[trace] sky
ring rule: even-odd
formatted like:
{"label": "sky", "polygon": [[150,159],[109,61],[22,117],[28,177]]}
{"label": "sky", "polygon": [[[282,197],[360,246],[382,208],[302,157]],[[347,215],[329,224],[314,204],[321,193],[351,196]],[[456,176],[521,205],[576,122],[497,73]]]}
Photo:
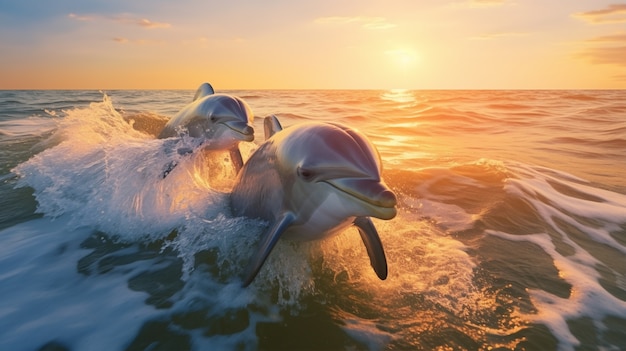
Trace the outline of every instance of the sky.
{"label": "sky", "polygon": [[580,89],[626,89],[626,2],[595,0],[327,0],[302,1],[282,0],[132,0],[54,0],[0,0],[0,89],[194,89],[202,82],[208,81],[217,89]]}

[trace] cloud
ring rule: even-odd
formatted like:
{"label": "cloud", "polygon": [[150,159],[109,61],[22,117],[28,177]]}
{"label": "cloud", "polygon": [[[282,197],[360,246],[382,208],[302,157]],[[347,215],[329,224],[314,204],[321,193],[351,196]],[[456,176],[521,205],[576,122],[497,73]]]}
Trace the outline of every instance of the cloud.
{"label": "cloud", "polygon": [[150,20],[143,18],[138,18],[127,14],[123,14],[115,16],[86,15],[80,15],[73,13],[68,14],[68,18],[79,21],[87,22],[100,21],[112,21],[117,23],[133,25],[139,26],[147,29],[166,28],[170,28],[171,24],[163,22],[154,22]]}
{"label": "cloud", "polygon": [[147,19],[138,19],[130,17],[118,17],[116,20],[118,23],[131,24],[137,25],[147,29],[166,28],[170,28],[172,24],[161,22],[153,22]]}
{"label": "cloud", "polygon": [[382,17],[375,17],[353,16],[352,17],[346,16],[347,17],[339,16],[330,16],[328,17],[322,17],[315,19],[315,23],[324,24],[328,24],[332,25],[337,24],[359,24],[362,28],[371,29],[376,29],[380,30],[389,29],[397,27],[395,24],[388,22],[386,18]]}
{"label": "cloud", "polygon": [[620,82],[622,81],[626,82],[626,74],[622,74],[624,75],[618,75],[611,77],[616,81],[620,81]]}
{"label": "cloud", "polygon": [[626,67],[626,33],[618,33],[615,34],[600,36],[586,40],[582,43],[593,45],[587,47],[577,54],[578,57],[586,59],[595,64],[611,64]]}
{"label": "cloud", "polygon": [[612,4],[606,8],[598,10],[576,13],[571,16],[582,20],[592,24],[598,24],[621,23],[626,23],[626,4]]}
{"label": "cloud", "polygon": [[154,40],[138,39],[132,40],[125,37],[114,37],[112,40],[117,43],[122,44],[143,45],[157,45],[165,43],[162,41]]}
{"label": "cloud", "polygon": [[488,33],[476,36],[471,37],[468,39],[473,40],[489,40],[506,37],[515,37],[526,36],[530,34],[531,33],[523,32],[495,32],[493,33]]}
{"label": "cloud", "polygon": [[602,43],[611,42],[626,42],[626,33],[622,33],[620,34],[616,34],[597,37],[590,39],[589,39],[585,41],[591,43],[595,43],[604,42]]}
{"label": "cloud", "polygon": [[95,18],[94,16],[84,15],[78,15],[74,13],[70,13],[69,15],[68,13],[68,18],[70,18],[79,21],[91,21],[95,20]]}
{"label": "cloud", "polygon": [[587,48],[576,56],[589,60],[592,64],[609,64],[621,66],[626,68],[626,45],[622,46],[598,47]]}

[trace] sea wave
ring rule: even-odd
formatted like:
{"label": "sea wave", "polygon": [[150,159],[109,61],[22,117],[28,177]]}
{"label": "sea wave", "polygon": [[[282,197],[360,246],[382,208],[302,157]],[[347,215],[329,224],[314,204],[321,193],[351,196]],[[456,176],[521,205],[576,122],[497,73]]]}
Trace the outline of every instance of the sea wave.
{"label": "sea wave", "polygon": [[[105,349],[163,347],[174,344],[196,349],[245,349],[311,346],[364,349],[525,349],[623,348],[626,310],[626,271],[622,263],[626,253],[626,191],[620,177],[623,147],[620,92],[559,92],[267,91],[245,91],[257,116],[276,112],[285,127],[308,120],[340,122],[359,128],[378,146],[384,165],[384,180],[398,196],[398,216],[390,221],[374,220],[387,254],[390,277],[382,282],[373,273],[357,231],[352,228],[326,241],[301,244],[280,242],[249,289],[241,289],[239,276],[267,223],[230,215],[228,194],[235,176],[224,155],[200,152],[192,138],[155,139],[155,129],[194,92],[111,92],[83,105],[92,92],[72,95],[79,103],[69,109],[53,92],[39,99],[54,102],[52,117],[26,114],[0,125],[15,135],[0,135],[3,143],[16,150],[3,168],[14,172],[0,177],[7,214],[24,213],[20,223],[1,217],[0,294],[0,347],[29,350],[47,347],[83,348],[90,344]],[[264,138],[258,136],[254,143],[241,144],[245,160]],[[163,172],[172,161],[178,165],[163,179]],[[9,101],[35,99],[14,94]],[[180,148],[195,150],[186,156],[176,151]],[[255,128],[262,131],[262,118],[255,119]],[[11,198],[29,211],[17,208]]]}

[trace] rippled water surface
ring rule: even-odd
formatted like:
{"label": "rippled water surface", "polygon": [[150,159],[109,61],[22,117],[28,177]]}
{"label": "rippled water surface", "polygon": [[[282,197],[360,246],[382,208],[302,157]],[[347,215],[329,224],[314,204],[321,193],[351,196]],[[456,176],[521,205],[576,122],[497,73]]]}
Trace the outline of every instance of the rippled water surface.
{"label": "rippled water surface", "polygon": [[[301,243],[280,242],[250,288],[240,288],[240,274],[266,226],[265,222],[230,215],[228,195],[236,176],[221,153],[184,156],[169,151],[175,143],[194,143],[186,139],[155,139],[165,122],[193,98],[193,91],[0,91],[0,350],[169,350],[173,349],[468,350],[626,350],[626,91],[225,91],[243,98],[255,112],[256,141],[241,146],[245,160],[263,140],[262,117],[274,113],[286,127],[305,121],[339,122],[358,129],[370,138],[382,156],[385,180],[398,196],[398,216],[390,221],[375,220],[389,263],[389,278],[378,280],[355,228],[321,242]],[[161,177],[164,167],[173,161],[179,164],[167,178]]]}

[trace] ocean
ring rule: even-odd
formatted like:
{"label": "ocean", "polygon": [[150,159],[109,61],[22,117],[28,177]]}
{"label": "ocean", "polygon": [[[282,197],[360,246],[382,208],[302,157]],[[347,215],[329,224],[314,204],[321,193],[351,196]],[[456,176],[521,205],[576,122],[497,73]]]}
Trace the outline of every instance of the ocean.
{"label": "ocean", "polygon": [[[240,145],[245,160],[263,140],[263,117],[274,113],[286,127],[305,121],[339,122],[362,131],[374,144],[382,157],[384,181],[398,196],[398,214],[393,220],[374,220],[386,252],[390,275],[382,282],[373,271],[357,230],[352,228],[326,240],[304,243],[280,241],[253,284],[242,289],[240,276],[267,222],[231,215],[228,196],[236,175],[221,153],[181,155],[172,151],[174,144],[190,142],[184,138],[156,139],[160,127],[192,99],[194,90],[28,91],[0,91],[0,350],[570,350],[626,350],[626,91],[578,91],[244,90],[219,91],[245,99],[255,115],[256,141]],[[178,164],[166,178],[161,175],[171,161]]]}

